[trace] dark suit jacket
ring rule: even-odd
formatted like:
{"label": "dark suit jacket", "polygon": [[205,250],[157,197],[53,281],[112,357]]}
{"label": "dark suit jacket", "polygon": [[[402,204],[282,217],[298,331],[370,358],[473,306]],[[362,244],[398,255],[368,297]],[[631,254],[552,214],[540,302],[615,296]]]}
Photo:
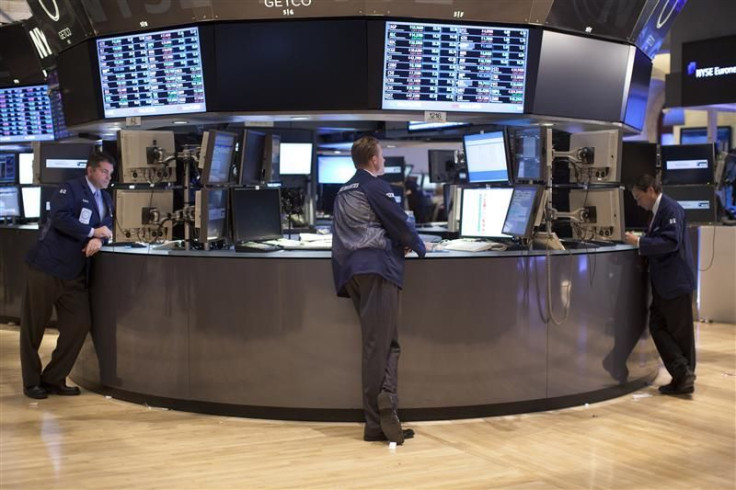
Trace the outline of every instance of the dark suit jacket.
{"label": "dark suit jacket", "polygon": [[[105,191],[101,192],[106,208],[105,216],[100,218],[95,199],[84,176],[62,184],[52,198],[49,218],[41,232],[38,241],[28,254],[26,258],[27,263],[33,267],[56,277],[66,280],[75,279],[85,270],[87,259],[82,251],[89,239],[90,229],[104,225],[113,230],[113,204],[110,195]],[[85,215],[89,215],[89,221],[86,220]]]}
{"label": "dark suit jacket", "polygon": [[696,287],[696,274],[692,250],[687,232],[687,225],[683,208],[675,201],[666,195],[662,195],[658,210],[652,221],[649,233],[640,238],[639,245],[640,254],[648,257],[649,261],[650,274],[653,286],[658,295],[666,299],[671,299],[682,295],[691,293]]}

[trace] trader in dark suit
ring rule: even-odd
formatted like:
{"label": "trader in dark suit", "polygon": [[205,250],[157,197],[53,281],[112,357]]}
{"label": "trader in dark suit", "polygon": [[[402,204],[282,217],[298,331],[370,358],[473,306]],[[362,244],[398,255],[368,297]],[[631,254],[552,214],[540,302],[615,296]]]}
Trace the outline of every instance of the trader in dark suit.
{"label": "trader in dark suit", "polygon": [[644,175],[631,189],[633,196],[639,206],[654,213],[647,233],[640,237],[627,232],[624,241],[639,246],[639,254],[648,258],[652,289],[652,299],[649,324],[652,337],[666,368],[672,377],[671,383],[659,388],[660,393],[671,395],[687,394],[694,392],[695,370],[695,349],[692,307],[692,293],[696,285],[694,260],[687,232],[687,225],[683,208],[675,201],[662,193],[660,184],[652,176]]}
{"label": "trader in dark suit", "polygon": [[351,151],[356,173],[338,192],[334,203],[332,257],[333,275],[338,296],[351,298],[360,319],[362,336],[362,374],[363,404],[365,420],[364,441],[388,441],[400,444],[415,434],[411,429],[402,429],[396,412],[398,404],[397,388],[400,347],[398,340],[398,322],[405,253],[412,249],[420,256],[425,256],[426,248],[406,214],[396,201],[392,190],[388,183],[378,178],[384,171],[384,160],[379,142],[375,137],[366,136],[355,141]]}
{"label": "trader in dark suit", "polygon": [[[27,255],[28,279],[21,312],[20,349],[24,394],[30,398],[43,399],[49,394],[72,396],[80,394],[79,388],[66,386],[66,379],[76,360],[91,324],[88,282],[89,258],[98,252],[105,241],[111,237],[113,204],[109,194],[102,190],[108,187],[114,167],[113,157],[96,151],[88,158],[85,176],[63,183],[52,198],[49,219],[41,231],[38,241]],[[43,370],[38,350],[52,312],[52,307],[56,307],[59,336],[51,360]]]}

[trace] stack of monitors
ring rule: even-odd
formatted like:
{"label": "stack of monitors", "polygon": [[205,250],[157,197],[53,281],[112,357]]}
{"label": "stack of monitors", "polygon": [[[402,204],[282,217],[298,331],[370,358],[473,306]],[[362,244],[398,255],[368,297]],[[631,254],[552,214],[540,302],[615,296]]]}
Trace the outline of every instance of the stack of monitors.
{"label": "stack of monitors", "polygon": [[523,113],[529,39],[529,29],[511,27],[388,21],[386,25],[384,55],[382,109],[479,112],[492,113]]}
{"label": "stack of monitors", "polygon": [[462,193],[462,200],[460,232],[460,236],[478,238],[496,238],[509,236],[502,230],[512,196],[513,188],[463,188]]}
{"label": "stack of monitors", "polygon": [[5,88],[0,89],[0,143],[39,141],[45,141],[54,140],[54,130],[50,99],[49,99],[47,85],[36,85],[32,86]]}
{"label": "stack of monitors", "polygon": [[200,112],[206,111],[205,91],[199,32],[197,26],[177,29],[112,37],[97,40],[97,52],[104,108],[105,118]]}

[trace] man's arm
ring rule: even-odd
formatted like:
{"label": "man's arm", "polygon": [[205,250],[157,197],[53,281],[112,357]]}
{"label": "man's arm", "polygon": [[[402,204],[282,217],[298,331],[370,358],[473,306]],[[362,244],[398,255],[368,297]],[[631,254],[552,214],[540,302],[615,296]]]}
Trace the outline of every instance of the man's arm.
{"label": "man's arm", "polygon": [[682,220],[677,217],[675,213],[669,212],[662,217],[662,225],[655,231],[651,235],[643,236],[639,239],[639,251],[640,255],[661,255],[673,252],[678,250],[680,246],[680,238],[683,224]]}
{"label": "man's arm", "polygon": [[93,228],[87,224],[84,224],[79,221],[79,216],[74,216],[74,202],[69,184],[66,183],[61,185],[57,192],[53,195],[50,205],[50,216],[53,225],[58,231],[62,233],[80,240],[87,238],[94,235]]}
{"label": "man's arm", "polygon": [[392,196],[392,191],[388,185],[382,186],[379,180],[378,185],[368,186],[365,189],[367,198],[373,210],[391,239],[400,243],[405,247],[415,251],[422,258],[426,253],[426,248],[424,243],[420,238],[414,227],[409,221],[408,217],[404,211],[395,201]]}

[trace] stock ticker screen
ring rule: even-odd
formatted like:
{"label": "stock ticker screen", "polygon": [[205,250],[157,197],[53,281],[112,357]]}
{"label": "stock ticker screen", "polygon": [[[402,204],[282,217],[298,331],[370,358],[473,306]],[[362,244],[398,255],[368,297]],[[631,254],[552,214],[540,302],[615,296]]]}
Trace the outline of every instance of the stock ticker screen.
{"label": "stock ticker screen", "polygon": [[529,29],[502,27],[419,23],[388,21],[386,25],[384,56],[384,67],[382,109],[457,111],[503,113],[523,113],[529,36]]}
{"label": "stock ticker screen", "polygon": [[199,33],[196,27],[106,38],[96,41],[105,115],[106,118],[199,112],[206,111],[204,84]]}
{"label": "stock ticker screen", "polygon": [[47,84],[34,86],[16,87],[0,89],[0,143],[50,140],[54,140],[54,129]]}

